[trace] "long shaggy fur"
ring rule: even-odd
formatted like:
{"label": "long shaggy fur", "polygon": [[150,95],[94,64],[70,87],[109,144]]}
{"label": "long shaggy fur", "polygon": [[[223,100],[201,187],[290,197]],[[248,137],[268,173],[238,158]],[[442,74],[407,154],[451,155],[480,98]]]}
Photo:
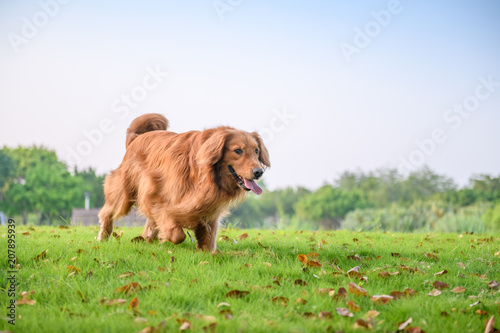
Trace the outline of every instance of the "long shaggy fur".
{"label": "long shaggy fur", "polygon": [[[127,130],[126,143],[127,151],[120,166],[106,177],[104,187],[106,202],[99,214],[101,229],[97,239],[107,239],[112,232],[114,220],[128,213],[134,204],[148,218],[142,236],[148,241],[158,238],[162,241],[169,241],[175,244],[183,242],[186,236],[182,228],[193,229],[198,242],[197,247],[204,250],[214,250],[216,246],[216,238],[218,222],[226,213],[231,206],[242,201],[249,189],[241,185],[237,178],[251,180],[258,179],[261,174],[255,174],[255,170],[262,170],[270,166],[268,151],[257,133],[249,133],[229,127],[219,127],[202,131],[192,131],[178,134],[167,130],[168,120],[160,114],[146,114],[135,119]],[[238,177],[231,173],[231,169],[236,173]]]}

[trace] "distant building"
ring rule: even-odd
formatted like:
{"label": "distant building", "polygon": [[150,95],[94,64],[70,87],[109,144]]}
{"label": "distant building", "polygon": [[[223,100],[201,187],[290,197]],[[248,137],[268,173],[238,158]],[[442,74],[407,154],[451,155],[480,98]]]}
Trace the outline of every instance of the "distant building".
{"label": "distant building", "polygon": [[[94,208],[86,210],[85,208],[80,208],[76,209],[73,209],[72,214],[71,221],[71,225],[78,226],[83,226],[98,225],[99,221],[98,214],[101,208]],[[120,226],[144,226],[146,221],[146,217],[138,214],[136,209],[134,207],[129,214],[121,218],[114,222],[115,225]]]}

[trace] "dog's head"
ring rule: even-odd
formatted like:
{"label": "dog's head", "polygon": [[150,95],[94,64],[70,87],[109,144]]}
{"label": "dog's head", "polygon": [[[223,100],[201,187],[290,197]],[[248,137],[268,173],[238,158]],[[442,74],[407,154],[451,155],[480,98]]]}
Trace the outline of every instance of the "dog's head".
{"label": "dog's head", "polygon": [[246,191],[252,191],[257,194],[261,194],[262,190],[254,181],[261,178],[266,168],[270,166],[269,154],[260,136],[255,132],[251,133],[223,127],[216,130],[212,133],[203,144],[197,155],[198,162],[202,164],[211,165],[219,173],[217,176],[224,182],[228,182],[232,185]]}

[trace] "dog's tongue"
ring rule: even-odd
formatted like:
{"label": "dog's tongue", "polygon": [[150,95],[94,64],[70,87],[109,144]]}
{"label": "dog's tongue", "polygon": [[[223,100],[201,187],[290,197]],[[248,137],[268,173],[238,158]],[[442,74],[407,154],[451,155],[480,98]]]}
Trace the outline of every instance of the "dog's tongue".
{"label": "dog's tongue", "polygon": [[257,184],[254,180],[249,180],[243,177],[242,177],[244,181],[246,187],[254,192],[255,194],[260,195],[262,192],[262,190]]}

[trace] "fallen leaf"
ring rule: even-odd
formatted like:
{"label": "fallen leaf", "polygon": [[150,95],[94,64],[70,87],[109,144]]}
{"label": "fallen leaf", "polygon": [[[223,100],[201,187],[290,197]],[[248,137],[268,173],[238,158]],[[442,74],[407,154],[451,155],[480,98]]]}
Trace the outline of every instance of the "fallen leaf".
{"label": "fallen leaf", "polygon": [[430,296],[437,296],[441,294],[442,292],[436,289],[433,290],[427,294]]}
{"label": "fallen leaf", "polygon": [[303,298],[298,298],[295,302],[296,305],[303,305],[307,304],[307,300],[306,300]]}
{"label": "fallen leaf", "polygon": [[386,304],[395,298],[393,296],[385,295],[373,295],[371,299],[374,304]]}
{"label": "fallen leaf", "polygon": [[499,284],[496,280],[492,280],[488,285],[489,288],[492,289],[497,289],[499,288]]}
{"label": "fallen leaf", "polygon": [[398,326],[398,331],[404,330],[408,325],[412,323],[413,319],[410,317],[409,319],[402,323]]}
{"label": "fallen leaf", "polygon": [[46,258],[46,253],[47,255],[48,250],[45,250],[43,251],[38,255],[33,258],[33,260],[38,261]]}
{"label": "fallen leaf", "polygon": [[409,327],[405,329],[406,332],[413,333],[426,333],[419,327]]}
{"label": "fallen leaf", "polygon": [[179,328],[180,332],[181,331],[187,330],[191,328],[191,323],[189,321],[185,320],[181,325]]}
{"label": "fallen leaf", "polygon": [[476,314],[481,315],[486,315],[490,314],[486,311],[481,309],[479,309],[475,311]]}
{"label": "fallen leaf", "polygon": [[116,293],[124,293],[128,295],[129,294],[138,291],[142,290],[142,288],[140,284],[136,282],[133,282],[118,288],[113,291]]}
{"label": "fallen leaf", "polygon": [[333,298],[337,302],[342,300],[346,298],[347,298],[347,290],[343,287],[342,287],[338,289],[337,294],[334,295]]}
{"label": "fallen leaf", "polygon": [[388,277],[390,276],[389,272],[385,271],[382,271],[378,273],[378,276],[384,278]]}
{"label": "fallen leaf", "polygon": [[222,302],[217,305],[217,309],[219,309],[221,307],[231,307],[231,306],[230,304],[225,302]]}
{"label": "fallen leaf", "polygon": [[348,302],[347,300],[347,305],[349,310],[353,312],[357,312],[361,310],[361,309],[360,305],[355,304],[354,301],[350,300]]}
{"label": "fallen leaf", "polygon": [[372,329],[374,325],[373,321],[373,317],[372,319],[371,317],[369,321],[362,320],[364,319],[359,319],[355,322],[354,327],[355,328],[364,327],[362,328]]}
{"label": "fallen leaf", "polygon": [[430,259],[433,260],[437,260],[438,258],[438,257],[431,253],[424,253],[424,257],[425,256]]}
{"label": "fallen leaf", "polygon": [[319,318],[322,319],[332,319],[332,315],[331,312],[327,311],[321,311],[318,315]]}
{"label": "fallen leaf", "polygon": [[263,262],[263,266],[264,265],[268,267],[271,267],[272,266],[271,263],[265,262]]}
{"label": "fallen leaf", "polygon": [[133,272],[127,271],[129,272],[126,272],[122,274],[121,273],[118,277],[119,279],[131,276],[133,276],[136,274]]}
{"label": "fallen leaf", "polygon": [[370,310],[366,312],[364,316],[366,318],[374,318],[380,314],[381,313],[375,310]]}
{"label": "fallen leaf", "polygon": [[145,242],[145,240],[142,236],[138,236],[131,239],[132,244],[133,243],[136,243]]}
{"label": "fallen leaf", "polygon": [[122,304],[126,303],[127,300],[125,299],[109,299],[111,300],[102,299],[100,302],[101,305],[104,304],[107,306],[119,305]]}
{"label": "fallen leaf", "polygon": [[449,285],[447,283],[440,281],[436,281],[433,283],[433,287],[436,289],[440,289],[441,290],[449,288]]}
{"label": "fallen leaf", "polygon": [[251,268],[252,266],[252,264],[251,263],[247,263],[243,265],[239,268],[241,269],[242,268]]}
{"label": "fallen leaf", "polygon": [[273,303],[280,302],[282,306],[286,307],[289,300],[289,299],[285,297],[277,296],[278,297],[273,297],[272,300]]}
{"label": "fallen leaf", "polygon": [[245,291],[233,290],[229,292],[225,295],[225,296],[229,298],[241,298],[246,296],[251,292]]}
{"label": "fallen leaf", "polygon": [[400,253],[391,253],[391,256],[396,257],[401,257]]}
{"label": "fallen leaf", "polygon": [[338,314],[345,317],[353,317],[353,314],[346,308],[336,308],[336,310],[337,314]]}
{"label": "fallen leaf", "polygon": [[139,301],[137,297],[134,297],[130,303],[129,304],[128,308],[131,309],[135,310],[138,307]]}
{"label": "fallen leaf", "polygon": [[332,296],[335,292],[336,291],[332,288],[321,288],[319,289],[315,289],[315,292],[320,295],[327,295]]}
{"label": "fallen leaf", "polygon": [[302,286],[306,286],[307,284],[307,282],[305,281],[300,279],[296,279],[294,283],[296,285]]}
{"label": "fallen leaf", "polygon": [[239,236],[240,241],[245,239],[250,236],[246,233],[243,234]]}
{"label": "fallen leaf", "polygon": [[456,287],[451,290],[452,292],[457,293],[461,293],[465,291],[467,289],[464,287],[458,286],[460,287]]}
{"label": "fallen leaf", "polygon": [[36,300],[33,300],[28,298],[36,292],[33,290],[29,292],[23,291],[21,294],[21,299],[16,301],[16,305],[34,305],[36,302]]}
{"label": "fallen leaf", "polygon": [[436,276],[441,275],[443,275],[449,272],[445,269],[445,270],[439,272],[434,274]]}
{"label": "fallen leaf", "polygon": [[200,265],[204,265],[209,264],[209,261],[202,261],[198,264]]}
{"label": "fallen leaf", "polygon": [[349,285],[349,292],[350,292],[356,296],[368,296],[366,290],[352,282],[350,282]]}
{"label": "fallen leaf", "polygon": [[485,326],[485,328],[484,333],[489,333],[494,332],[495,328],[494,330],[495,317],[493,316],[492,316],[486,321]]}

